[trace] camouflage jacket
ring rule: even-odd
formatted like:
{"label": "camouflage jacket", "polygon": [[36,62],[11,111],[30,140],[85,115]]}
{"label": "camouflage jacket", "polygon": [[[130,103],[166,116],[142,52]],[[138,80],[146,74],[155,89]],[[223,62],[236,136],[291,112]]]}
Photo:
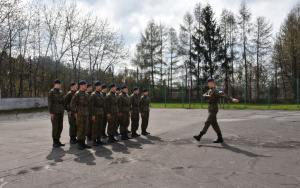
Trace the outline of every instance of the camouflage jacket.
{"label": "camouflage jacket", "polygon": [[149,112],[150,111],[149,104],[149,100],[148,96],[144,95],[143,95],[140,100],[139,103],[141,113],[145,112]]}
{"label": "camouflage jacket", "polygon": [[97,91],[95,91],[91,94],[90,99],[91,112],[92,116],[102,115],[104,114],[105,102],[105,97],[102,95],[103,94]]}
{"label": "camouflage jacket", "polygon": [[106,112],[109,114],[114,113],[118,113],[117,98],[116,94],[113,92],[109,92],[106,97]]}
{"label": "camouflage jacket", "polygon": [[64,113],[65,102],[64,101],[64,95],[62,91],[63,90],[52,88],[54,89],[51,89],[48,95],[48,107],[50,114],[60,113]]}
{"label": "camouflage jacket", "polygon": [[214,111],[217,112],[218,110],[218,103],[220,98],[224,98],[232,100],[232,97],[231,97],[227,95],[221,91],[220,91],[216,88],[214,87],[210,89],[203,95],[205,98],[205,95],[209,95],[212,97],[208,98],[209,100],[208,110],[210,111]]}
{"label": "camouflage jacket", "polygon": [[71,101],[76,92],[77,91],[70,90],[66,95],[64,99],[65,101],[65,108],[69,113],[71,110],[71,106],[70,108]]}
{"label": "camouflage jacket", "polygon": [[[105,100],[106,102],[106,95],[108,94],[101,91],[100,93],[101,93]],[[105,111],[107,110],[106,107],[106,103],[105,101],[105,105],[103,109],[104,110],[104,114],[108,113]]]}
{"label": "camouflage jacket", "polygon": [[118,106],[119,112],[125,113],[129,113],[130,109],[130,98],[128,94],[122,92],[122,94],[121,92],[118,96]]}
{"label": "camouflage jacket", "polygon": [[77,91],[71,101],[71,105],[70,105],[72,113],[78,114],[80,116],[88,116],[89,114],[89,95],[84,91],[78,90],[80,91]]}
{"label": "camouflage jacket", "polygon": [[130,101],[131,105],[130,106],[130,110],[134,111],[132,112],[134,113],[138,113],[140,112],[139,103],[139,97],[138,95],[133,93],[130,97]]}

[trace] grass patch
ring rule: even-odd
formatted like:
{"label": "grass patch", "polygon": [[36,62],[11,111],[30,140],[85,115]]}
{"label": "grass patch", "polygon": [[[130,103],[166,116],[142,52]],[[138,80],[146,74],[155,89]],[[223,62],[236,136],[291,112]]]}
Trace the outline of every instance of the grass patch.
{"label": "grass patch", "polygon": [[[300,110],[300,109],[298,109],[297,104],[270,104],[270,108],[269,109],[268,104],[247,104],[245,108],[244,104],[242,103],[235,104],[231,103],[229,108],[227,103],[224,105],[224,109],[249,109],[264,110]],[[183,107],[182,103],[167,103],[166,106],[166,108],[183,108],[187,109],[189,108],[189,104],[187,103],[185,103]],[[203,103],[201,107],[201,103],[191,103],[191,109],[207,109],[208,105],[208,103]],[[165,104],[163,103],[151,103],[151,107],[156,108],[165,108]],[[218,106],[220,107],[218,108],[223,108],[223,104],[222,107]]]}
{"label": "grass patch", "polygon": [[7,110],[2,110],[1,109],[0,114],[12,114],[25,113],[29,113],[40,112],[44,112],[48,111],[48,107],[42,107],[40,108],[21,109]]}

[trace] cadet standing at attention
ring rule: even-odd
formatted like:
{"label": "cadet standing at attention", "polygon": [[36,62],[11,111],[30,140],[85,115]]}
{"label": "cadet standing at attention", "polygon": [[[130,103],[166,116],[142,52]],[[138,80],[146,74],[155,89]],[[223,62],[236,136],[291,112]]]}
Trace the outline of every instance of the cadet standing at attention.
{"label": "cadet standing at attention", "polygon": [[126,85],[125,85],[121,87],[122,92],[119,94],[118,99],[118,105],[119,113],[118,118],[120,122],[120,132],[122,136],[122,140],[127,140],[131,138],[127,135],[127,129],[129,124],[130,118],[130,98],[128,94],[128,89]]}
{"label": "cadet standing at attention", "polygon": [[221,98],[225,98],[231,100],[232,100],[232,102],[236,103],[240,102],[238,100],[231,97],[218,90],[215,86],[215,84],[214,79],[211,78],[207,80],[207,82],[209,89],[203,96],[204,98],[209,99],[208,111],[209,113],[208,117],[202,130],[199,135],[193,137],[198,141],[200,141],[201,137],[206,133],[211,124],[214,130],[217,134],[218,138],[212,142],[215,143],[222,143],[223,141],[222,134],[219,126],[217,122],[218,104],[219,99]]}
{"label": "cadet standing at attention", "polygon": [[138,97],[139,92],[139,88],[136,86],[133,88],[134,92],[130,97],[130,101],[131,105],[130,110],[131,108],[131,125],[132,137],[136,137],[140,136],[136,131],[138,130],[139,124],[139,115],[140,111],[139,106],[139,95]]}
{"label": "cadet standing at attention", "polygon": [[[102,138],[106,138],[109,136],[106,134],[107,122],[107,114],[106,107],[105,105],[104,112],[103,123],[102,134]],[[102,89],[101,93],[105,99],[106,101],[107,90],[107,86],[108,85],[104,84],[102,85]]]}
{"label": "cadet standing at attention", "polygon": [[[120,127],[121,121],[120,123],[120,118],[118,117],[116,129],[115,134],[115,136],[119,136],[120,135],[120,131],[119,133],[118,131]],[[118,97],[121,93],[121,88],[119,87],[117,87],[116,92],[116,96]]]}
{"label": "cadet standing at attention", "polygon": [[146,130],[148,126],[149,120],[149,114],[150,110],[149,106],[148,91],[147,89],[143,89],[143,91],[142,96],[139,102],[140,112],[141,112],[142,124],[141,126],[142,130],[142,135],[146,135],[150,134],[150,133],[146,131]]}
{"label": "cadet standing at attention", "polygon": [[72,144],[76,144],[77,142],[76,137],[77,133],[77,129],[76,120],[74,115],[75,114],[71,112],[71,106],[70,108],[71,101],[76,92],[78,88],[78,86],[76,82],[72,82],[70,85],[71,90],[67,93],[65,97],[66,109],[68,113],[69,129],[70,143]]}
{"label": "cadet standing at attention", "polygon": [[54,88],[50,90],[49,94],[48,95],[48,108],[51,116],[52,128],[53,147],[56,147],[65,146],[65,144],[62,144],[60,141],[61,134],[63,129],[63,125],[64,107],[65,106],[64,99],[64,95],[62,91],[60,90],[61,86],[61,81],[58,79],[57,78],[54,82]]}
{"label": "cadet standing at attention", "polygon": [[105,104],[105,99],[101,93],[101,83],[100,81],[96,81],[95,84],[94,83],[96,89],[92,94],[90,98],[90,103],[92,115],[92,119],[93,123],[92,125],[93,129],[92,132],[93,146],[97,146],[100,145],[105,144],[105,143],[101,141],[101,136],[103,125],[103,119]]}
{"label": "cadet standing at attention", "polygon": [[[88,130],[87,137],[87,141],[91,141],[92,140],[91,135],[92,137],[92,120],[91,113],[90,111],[89,115],[90,113],[89,118]],[[92,89],[92,84],[88,83],[87,86],[87,93],[90,97],[91,96],[93,88]]]}
{"label": "cadet standing at attention", "polygon": [[116,89],[116,85],[113,83],[112,82],[109,86],[110,90],[106,97],[106,106],[107,112],[108,128],[107,132],[109,137],[108,142],[113,143],[119,140],[114,137],[116,136],[114,136],[117,124],[118,109],[117,102]]}
{"label": "cadet standing at attention", "polygon": [[85,140],[88,131],[89,111],[90,113],[89,106],[89,96],[86,92],[87,86],[86,82],[82,80],[82,81],[79,82],[79,91],[77,91],[71,101],[71,110],[75,115],[77,126],[77,132],[78,148],[79,150],[83,150],[85,148],[91,148],[91,146],[86,145]]}

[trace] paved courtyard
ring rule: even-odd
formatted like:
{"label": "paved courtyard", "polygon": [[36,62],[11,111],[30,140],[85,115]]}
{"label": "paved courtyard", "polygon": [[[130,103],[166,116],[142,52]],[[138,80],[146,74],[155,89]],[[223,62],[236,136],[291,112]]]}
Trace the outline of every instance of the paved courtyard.
{"label": "paved courtyard", "polygon": [[225,142],[221,144],[213,144],[212,140],[217,137],[211,127],[208,132],[200,142],[196,142],[192,136],[199,133],[207,117],[207,110],[169,109],[151,109],[149,129],[151,136],[142,136],[134,139],[92,148],[87,150],[79,151],[76,145],[69,145],[68,128],[68,121],[65,113],[63,134],[61,139],[67,146],[60,148],[52,148],[51,127],[49,113],[32,113],[0,115],[0,187],[82,187],[86,188],[93,187],[134,187],[138,188],[145,187],[170,187],[174,188],[195,187],[213,188],[222,187],[230,188],[235,187],[271,187],[300,188],[300,111],[221,110],[219,111],[218,118]]}

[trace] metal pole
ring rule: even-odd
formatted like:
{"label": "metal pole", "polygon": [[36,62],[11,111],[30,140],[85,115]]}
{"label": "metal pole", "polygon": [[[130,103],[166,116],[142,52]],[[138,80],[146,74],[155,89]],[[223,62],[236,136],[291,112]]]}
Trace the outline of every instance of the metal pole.
{"label": "metal pole", "polygon": [[191,87],[189,85],[189,109],[191,109]]}
{"label": "metal pole", "polygon": [[201,108],[203,108],[203,89],[202,80],[201,82],[201,87],[200,85],[201,89]]}
{"label": "metal pole", "polygon": [[268,107],[270,110],[270,81],[268,81]]}
{"label": "metal pole", "polygon": [[246,81],[245,79],[244,86],[244,106],[246,109]]}
{"label": "metal pole", "polygon": [[184,90],[183,81],[182,84],[182,108],[184,108]]}
{"label": "metal pole", "polygon": [[166,82],[164,80],[164,85],[165,97],[164,95],[165,99],[165,108],[166,106]]}
{"label": "metal pole", "polygon": [[297,78],[297,107],[299,110],[299,78]]}
{"label": "metal pole", "polygon": [[151,108],[151,84],[149,82],[149,102]]}

